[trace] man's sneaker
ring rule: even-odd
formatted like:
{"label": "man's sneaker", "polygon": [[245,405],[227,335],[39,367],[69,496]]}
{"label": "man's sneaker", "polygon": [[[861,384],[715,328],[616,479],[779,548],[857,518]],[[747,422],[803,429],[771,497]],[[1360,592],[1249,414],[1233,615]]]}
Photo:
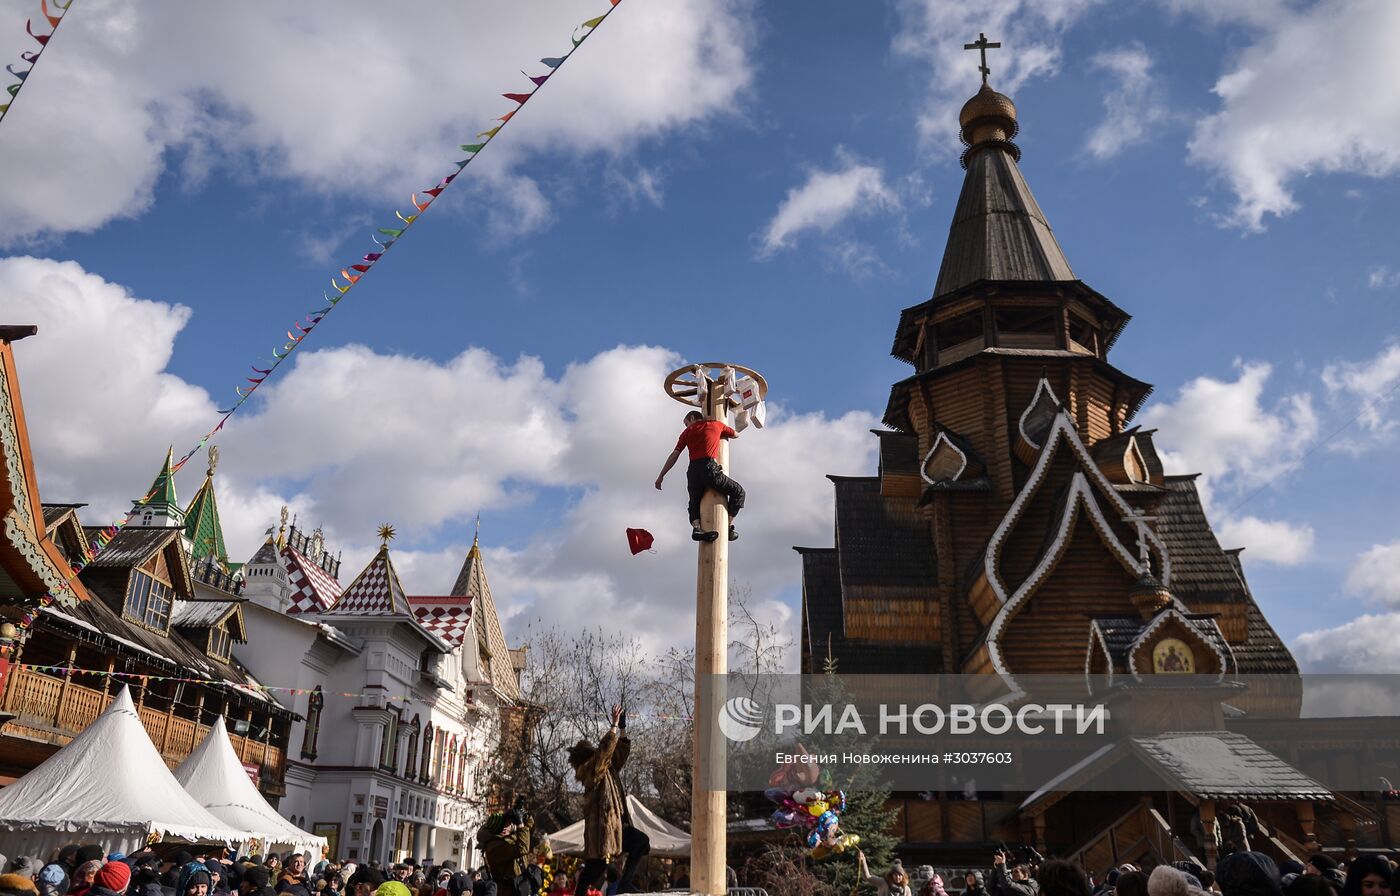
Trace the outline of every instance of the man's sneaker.
{"label": "man's sneaker", "polygon": [[732,542],[738,540],[738,534],[736,528],[730,524],[728,532],[728,540]]}
{"label": "man's sneaker", "polygon": [[693,528],[692,533],[692,540],[698,542],[704,542],[709,543],[717,540],[719,533],[706,531],[697,528]]}

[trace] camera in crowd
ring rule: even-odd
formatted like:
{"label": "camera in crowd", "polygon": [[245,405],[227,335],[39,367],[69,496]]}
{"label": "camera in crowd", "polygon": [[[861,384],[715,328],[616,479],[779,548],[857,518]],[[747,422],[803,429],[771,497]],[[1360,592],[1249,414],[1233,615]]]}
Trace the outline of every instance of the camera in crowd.
{"label": "camera in crowd", "polygon": [[505,824],[510,825],[521,826],[527,823],[527,814],[525,810],[525,801],[523,797],[517,797],[511,807],[504,814]]}
{"label": "camera in crowd", "polygon": [[1044,858],[1032,845],[1019,845],[1013,848],[1002,842],[994,854],[1003,856],[1007,861],[1035,866],[1044,862]]}

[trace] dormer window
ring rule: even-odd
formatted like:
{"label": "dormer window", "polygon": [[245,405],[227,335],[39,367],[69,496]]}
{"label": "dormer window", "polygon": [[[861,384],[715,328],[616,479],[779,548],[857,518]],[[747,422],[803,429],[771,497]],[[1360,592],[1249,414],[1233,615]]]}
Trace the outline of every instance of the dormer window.
{"label": "dormer window", "polygon": [[141,570],[132,570],[124,605],[124,614],[131,620],[163,633],[168,630],[173,590],[170,584],[157,579],[149,573]]}
{"label": "dormer window", "polygon": [[208,653],[216,658],[227,662],[230,658],[231,636],[225,625],[219,625],[209,629],[208,646]]}

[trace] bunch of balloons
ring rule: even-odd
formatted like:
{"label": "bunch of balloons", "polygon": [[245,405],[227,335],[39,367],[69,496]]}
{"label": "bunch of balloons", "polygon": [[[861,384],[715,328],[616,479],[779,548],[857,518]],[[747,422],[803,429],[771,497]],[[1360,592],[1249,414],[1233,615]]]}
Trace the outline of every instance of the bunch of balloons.
{"label": "bunch of balloons", "polygon": [[[821,775],[814,760],[805,759],[782,766],[770,776],[766,797],[778,806],[770,818],[778,829],[801,828],[807,831],[806,844],[815,860],[830,854],[842,852],[858,843],[859,836],[841,833],[839,816],[847,809],[845,796],[842,790],[825,791],[816,786]],[[805,749],[799,744],[794,754],[805,757]]]}

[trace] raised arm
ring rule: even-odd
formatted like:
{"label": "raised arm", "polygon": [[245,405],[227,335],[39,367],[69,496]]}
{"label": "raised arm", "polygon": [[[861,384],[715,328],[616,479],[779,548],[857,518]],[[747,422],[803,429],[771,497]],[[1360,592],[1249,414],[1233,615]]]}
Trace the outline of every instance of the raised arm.
{"label": "raised arm", "polygon": [[664,465],[655,481],[655,487],[658,491],[662,489],[662,481],[667,474],[674,466],[678,460],[683,449],[679,444],[671,453],[668,457]]}
{"label": "raised arm", "polygon": [[886,896],[889,891],[889,884],[881,876],[871,874],[868,865],[867,860],[862,851],[857,851],[858,863],[858,875],[864,882],[874,886],[879,896]]}

